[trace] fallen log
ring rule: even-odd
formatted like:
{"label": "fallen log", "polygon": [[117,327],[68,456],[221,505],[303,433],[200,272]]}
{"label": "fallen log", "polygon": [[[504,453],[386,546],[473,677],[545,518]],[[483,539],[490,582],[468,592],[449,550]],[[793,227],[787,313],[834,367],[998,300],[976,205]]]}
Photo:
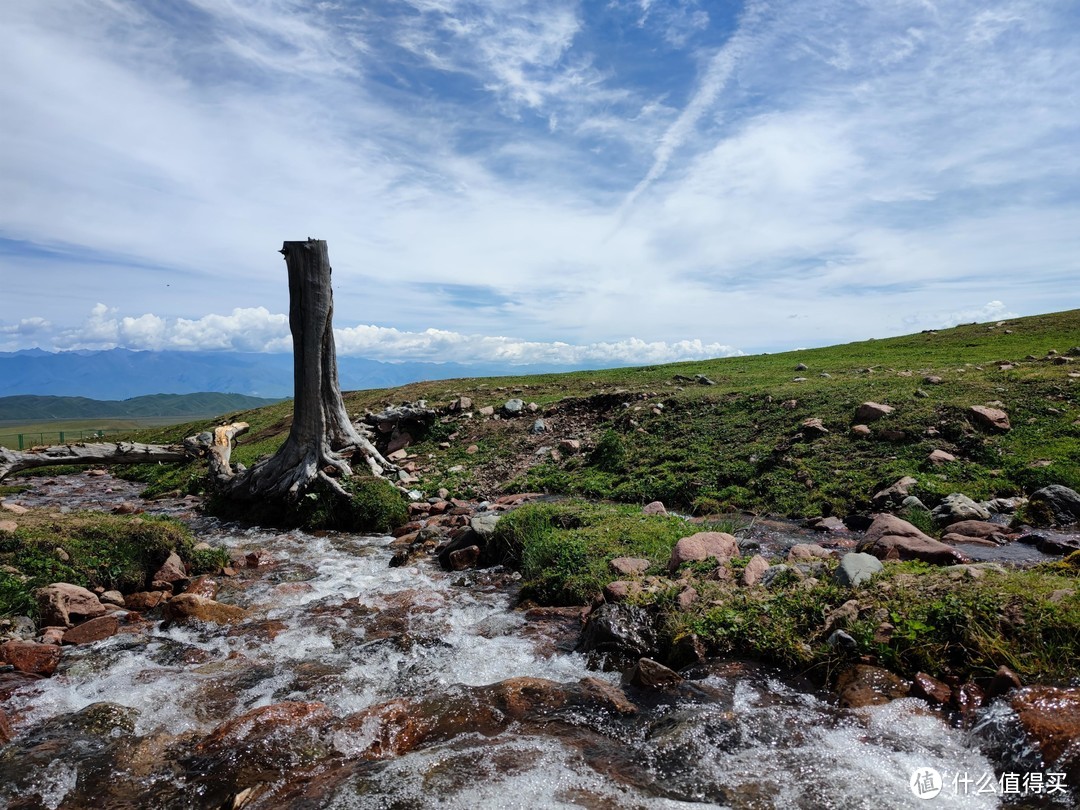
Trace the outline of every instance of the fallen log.
{"label": "fallen log", "polygon": [[21,451],[14,451],[0,446],[0,480],[13,473],[28,469],[59,465],[126,464],[161,462],[183,462],[191,460],[199,455],[181,445],[154,445],[122,441],[113,443],[80,443],[60,445]]}

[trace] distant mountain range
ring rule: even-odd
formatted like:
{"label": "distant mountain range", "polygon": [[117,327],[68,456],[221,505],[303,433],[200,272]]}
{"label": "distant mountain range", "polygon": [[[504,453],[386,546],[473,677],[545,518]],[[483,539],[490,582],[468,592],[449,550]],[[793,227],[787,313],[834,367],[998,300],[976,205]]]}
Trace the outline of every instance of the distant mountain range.
{"label": "distant mountain range", "polygon": [[[293,393],[292,355],[227,352],[162,352],[125,350],[53,352],[36,349],[0,354],[0,396],[43,395],[82,397],[101,400],[123,400],[158,393],[184,394],[204,392],[235,393],[268,398],[292,397]],[[543,373],[579,370],[585,366],[545,365],[518,366],[494,363],[469,364],[421,362],[390,363],[355,357],[338,357],[339,373],[342,390],[394,387],[417,381],[469,377]]]}
{"label": "distant mountain range", "polygon": [[273,403],[278,400],[243,395],[211,392],[201,392],[190,394],[159,394],[132,398],[121,401],[113,400],[98,400],[80,397],[45,396],[27,395],[0,397],[0,421],[44,422],[52,420],[113,419],[144,417],[187,417],[214,416],[233,411],[253,409]]}

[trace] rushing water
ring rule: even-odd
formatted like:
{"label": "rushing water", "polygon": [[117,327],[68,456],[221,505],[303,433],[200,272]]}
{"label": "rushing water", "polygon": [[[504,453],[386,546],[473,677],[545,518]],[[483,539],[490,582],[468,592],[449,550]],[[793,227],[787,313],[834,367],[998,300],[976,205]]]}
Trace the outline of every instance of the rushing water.
{"label": "rushing water", "polygon": [[[57,674],[16,691],[6,703],[20,736],[0,757],[0,799],[15,807],[367,807],[822,808],[997,807],[999,798],[953,779],[993,777],[994,767],[969,733],[950,727],[915,699],[857,711],[840,711],[828,697],[762,668],[729,661],[701,667],[688,687],[670,695],[627,690],[639,711],[629,716],[587,705],[553,711],[543,722],[511,723],[438,737],[402,755],[369,761],[356,757],[368,742],[363,733],[326,723],[290,728],[289,735],[309,734],[320,764],[313,768],[292,739],[287,757],[266,753],[255,791],[234,798],[219,771],[235,760],[200,761],[198,743],[223,722],[256,708],[288,701],[319,702],[337,719],[395,699],[438,704],[475,687],[524,676],[566,683],[597,677],[617,686],[617,675],[590,672],[583,657],[571,651],[573,622],[565,615],[513,609],[514,574],[502,571],[448,574],[429,564],[390,569],[389,537],[345,534],[277,533],[225,525],[191,514],[189,501],[160,507],[190,519],[200,539],[236,552],[266,551],[272,562],[222,580],[218,600],[248,608],[251,618],[235,627],[145,625],[95,644],[67,649]],[[89,491],[84,476],[43,486],[21,502],[78,508],[132,496],[126,484],[101,477]],[[67,728],[102,703],[134,708],[104,732],[105,744],[72,733],[72,744],[50,747],[49,728]],[[944,788],[932,803],[915,797],[911,777],[930,767],[941,773]]]}

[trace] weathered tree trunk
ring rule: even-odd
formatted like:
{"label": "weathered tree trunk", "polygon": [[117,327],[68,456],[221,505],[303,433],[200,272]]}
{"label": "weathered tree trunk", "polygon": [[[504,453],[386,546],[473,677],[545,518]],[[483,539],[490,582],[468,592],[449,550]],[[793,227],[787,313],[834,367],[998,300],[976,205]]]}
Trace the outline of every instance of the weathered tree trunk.
{"label": "weathered tree trunk", "polygon": [[335,479],[351,475],[350,459],[360,454],[375,475],[395,469],[351,423],[344,407],[339,384],[332,324],[333,309],[330,264],[325,240],[286,241],[281,251],[287,262],[290,297],[290,323],[294,352],[294,416],[289,436],[274,456],[238,474],[233,474],[226,456],[215,477],[227,496],[243,500],[271,498],[296,498],[312,481],[321,480],[344,496],[344,492]]}
{"label": "weathered tree trunk", "polygon": [[47,447],[28,451],[15,451],[0,447],[0,480],[11,474],[27,469],[61,465],[128,464],[159,462],[182,462],[191,460],[201,454],[193,449],[178,445],[151,445],[127,442],[85,444],[80,443]]}

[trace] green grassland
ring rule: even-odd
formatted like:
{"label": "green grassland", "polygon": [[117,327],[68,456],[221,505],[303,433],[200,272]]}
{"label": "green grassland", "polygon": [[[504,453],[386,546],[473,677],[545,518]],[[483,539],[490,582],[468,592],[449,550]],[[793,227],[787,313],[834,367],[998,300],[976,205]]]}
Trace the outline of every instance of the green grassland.
{"label": "green grassland", "polygon": [[160,417],[99,418],[85,419],[43,420],[28,421],[16,420],[0,421],[0,446],[14,449],[18,449],[18,435],[23,435],[24,446],[27,450],[32,446],[58,444],[62,432],[66,441],[96,441],[94,433],[101,432],[106,439],[124,433],[158,427],[163,427],[178,424],[180,417]]}
{"label": "green grassland", "polygon": [[[422,382],[394,389],[347,393],[345,403],[353,416],[421,398],[437,408],[464,394],[478,407],[500,406],[512,396],[536,403],[551,431],[539,437],[528,434],[533,419],[446,418],[410,447],[421,476],[419,488],[429,494],[443,486],[459,497],[486,497],[513,491],[541,491],[634,503],[662,500],[670,507],[698,514],[745,511],[798,517],[865,510],[873,493],[907,474],[919,481],[913,492],[931,506],[950,492],[961,491],[976,499],[1021,494],[1053,482],[1080,489],[1080,356],[1080,310],[989,324],[974,324],[894,338],[776,354],[566,374]],[[233,458],[247,464],[277,448],[289,430],[291,401],[227,416],[252,423]],[[137,471],[153,492],[198,489],[201,470],[193,467]],[[968,407],[1000,402],[1014,426],[1008,433],[988,433],[971,422]],[[856,407],[864,400],[889,404],[897,410],[872,426],[872,436],[861,438],[850,433]],[[211,424],[202,421],[135,434],[142,441],[174,441]],[[535,451],[567,437],[580,440],[584,451],[557,459]],[[830,433],[812,440],[802,437],[802,421],[819,417]],[[934,468],[926,459],[932,449],[948,450],[958,461]],[[716,385],[696,384],[695,375],[707,375]],[[941,377],[939,385],[926,382],[928,376]]]}

